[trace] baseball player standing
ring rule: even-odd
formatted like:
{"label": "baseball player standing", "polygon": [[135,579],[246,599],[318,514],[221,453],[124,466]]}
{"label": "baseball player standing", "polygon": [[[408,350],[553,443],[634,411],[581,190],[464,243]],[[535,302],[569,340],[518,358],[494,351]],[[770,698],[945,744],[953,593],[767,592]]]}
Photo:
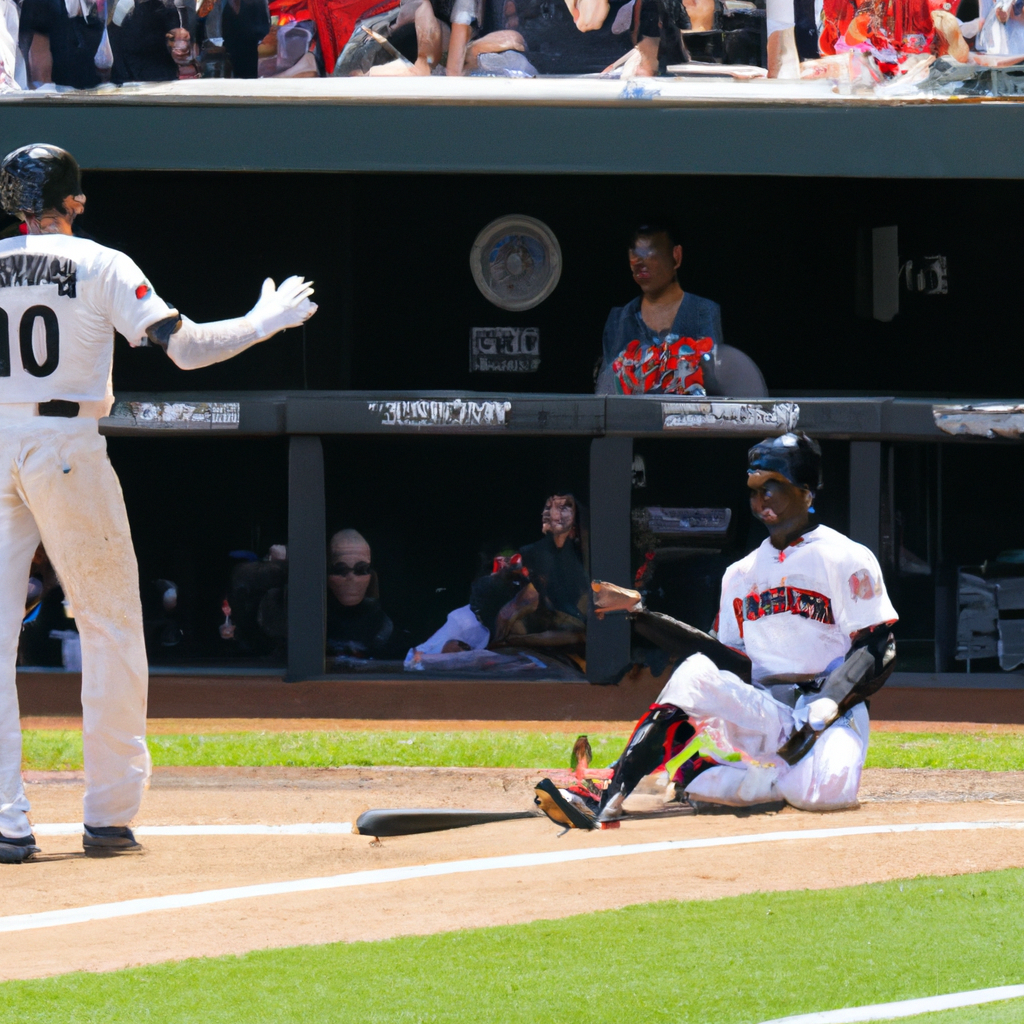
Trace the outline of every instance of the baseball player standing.
{"label": "baseball player standing", "polygon": [[294,276],[277,288],[268,278],[254,307],[243,319],[194,324],[160,299],[138,266],[125,254],[72,235],[73,220],[85,210],[79,168],[72,155],[57,147],[35,143],[12,152],[0,163],[0,206],[21,220],[21,235],[0,241],[0,656],[0,862],[18,863],[37,853],[21,776],[21,738],[16,683],[16,657],[31,557],[41,539],[74,611],[82,642],[83,749],[86,782],[83,844],[87,852],[126,852],[140,849],[128,825],[138,809],[151,765],[145,739],[148,680],[137,567],[121,490],[96,423],[112,406],[111,371],[115,330],[134,346],[157,345],[181,368],[192,369],[223,361],[282,330],[304,323],[315,311],[310,284]]}

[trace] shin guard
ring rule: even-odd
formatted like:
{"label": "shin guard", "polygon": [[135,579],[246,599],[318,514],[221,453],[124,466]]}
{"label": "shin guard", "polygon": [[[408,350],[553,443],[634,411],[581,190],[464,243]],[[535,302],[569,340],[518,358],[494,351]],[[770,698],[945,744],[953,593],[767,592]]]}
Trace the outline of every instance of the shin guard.
{"label": "shin guard", "polygon": [[673,749],[680,749],[695,733],[685,712],[673,705],[653,705],[638,723],[625,749],[615,765],[613,778],[604,793],[598,811],[599,821],[614,820],[622,815],[622,804],[643,777],[653,772],[671,758]]}

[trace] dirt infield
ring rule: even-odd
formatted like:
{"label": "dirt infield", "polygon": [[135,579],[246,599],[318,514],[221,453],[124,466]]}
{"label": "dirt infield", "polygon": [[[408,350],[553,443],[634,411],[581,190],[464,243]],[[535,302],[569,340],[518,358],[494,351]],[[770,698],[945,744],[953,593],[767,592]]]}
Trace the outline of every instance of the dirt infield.
{"label": "dirt infield", "polygon": [[[1024,844],[1019,831],[997,830],[850,836],[668,852],[390,882],[355,888],[278,895],[21,932],[8,941],[0,978],[22,978],[304,943],[367,939],[533,920],[662,899],[699,899],[754,891],[829,887],[924,874],[953,874],[1024,865]],[[929,822],[1024,821],[1024,772],[989,773],[873,770],[865,773],[860,810],[824,815],[785,812],[745,817],[729,814],[625,822],[619,830],[558,835],[546,818],[517,820],[444,833],[388,839],[377,845],[359,835],[147,837],[145,854],[114,859],[84,858],[78,836],[40,837],[43,853],[34,862],[0,871],[5,914],[11,915],[252,884],[519,853],[583,850],[668,840],[750,835],[764,832]],[[528,807],[538,772],[506,769],[441,769],[157,768],[138,824],[283,824],[350,821],[370,806],[432,806],[520,809]],[[73,822],[80,819],[81,773],[36,773],[27,778],[35,822]],[[649,804],[657,799],[649,782],[635,800]]]}

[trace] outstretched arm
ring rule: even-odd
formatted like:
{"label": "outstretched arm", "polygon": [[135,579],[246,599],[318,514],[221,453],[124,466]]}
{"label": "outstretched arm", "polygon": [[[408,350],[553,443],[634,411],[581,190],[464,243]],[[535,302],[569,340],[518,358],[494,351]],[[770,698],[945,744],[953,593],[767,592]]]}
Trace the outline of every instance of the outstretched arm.
{"label": "outstretched arm", "polygon": [[245,317],[202,324],[195,323],[185,317],[172,317],[159,321],[146,330],[150,342],[163,348],[174,363],[184,369],[196,369],[229,359],[255,344],[268,338],[282,330],[300,325],[312,316],[318,307],[309,298],[313,293],[312,284],[295,275],[277,287],[271,278],[265,280],[258,302]]}

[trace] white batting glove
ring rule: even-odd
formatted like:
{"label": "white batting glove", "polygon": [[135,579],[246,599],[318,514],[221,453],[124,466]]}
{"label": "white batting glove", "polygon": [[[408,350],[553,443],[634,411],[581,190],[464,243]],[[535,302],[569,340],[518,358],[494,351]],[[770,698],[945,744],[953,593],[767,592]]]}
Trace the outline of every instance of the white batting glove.
{"label": "white batting glove", "polygon": [[807,706],[808,722],[812,729],[819,732],[831,725],[838,717],[838,706],[834,700],[826,697],[814,700]]}
{"label": "white batting glove", "polygon": [[260,339],[264,339],[282,330],[298,326],[310,318],[317,311],[317,305],[308,299],[313,293],[313,285],[299,276],[291,276],[278,287],[270,277],[264,281],[259,299],[246,318],[255,328]]}

